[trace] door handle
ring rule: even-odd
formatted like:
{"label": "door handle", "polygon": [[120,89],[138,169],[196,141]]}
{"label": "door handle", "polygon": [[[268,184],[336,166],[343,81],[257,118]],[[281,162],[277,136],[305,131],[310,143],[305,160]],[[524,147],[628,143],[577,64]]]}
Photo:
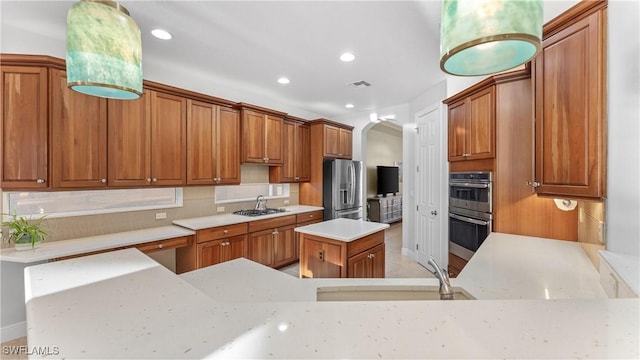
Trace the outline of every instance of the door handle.
{"label": "door handle", "polygon": [[439,213],[435,210],[433,210],[432,212],[431,210],[431,215],[437,216],[438,214]]}

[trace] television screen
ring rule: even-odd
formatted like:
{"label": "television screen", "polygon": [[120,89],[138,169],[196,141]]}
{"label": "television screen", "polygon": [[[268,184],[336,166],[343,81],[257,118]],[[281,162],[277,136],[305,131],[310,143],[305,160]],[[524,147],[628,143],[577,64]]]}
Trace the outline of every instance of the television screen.
{"label": "television screen", "polygon": [[385,195],[390,193],[394,194],[399,192],[399,168],[395,166],[377,166],[377,194]]}

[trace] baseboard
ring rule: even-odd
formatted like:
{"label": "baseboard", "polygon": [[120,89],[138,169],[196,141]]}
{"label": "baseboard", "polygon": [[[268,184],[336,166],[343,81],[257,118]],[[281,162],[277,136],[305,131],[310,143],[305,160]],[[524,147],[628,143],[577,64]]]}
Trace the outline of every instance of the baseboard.
{"label": "baseboard", "polygon": [[13,324],[0,328],[0,342],[4,343],[5,342],[13,340],[21,337],[25,337],[27,334],[27,326],[26,321]]}
{"label": "baseboard", "polygon": [[416,252],[404,247],[401,250],[402,255],[406,256],[412,259],[412,260],[417,261],[417,256]]}

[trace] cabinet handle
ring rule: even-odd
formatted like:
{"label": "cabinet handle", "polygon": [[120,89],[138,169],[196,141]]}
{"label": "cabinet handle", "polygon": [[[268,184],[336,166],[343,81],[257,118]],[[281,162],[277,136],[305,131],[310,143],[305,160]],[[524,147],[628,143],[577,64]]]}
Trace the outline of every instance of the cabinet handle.
{"label": "cabinet handle", "polygon": [[146,180],[148,183],[151,182],[151,178],[147,178]]}
{"label": "cabinet handle", "polygon": [[230,244],[230,242],[225,242],[225,246],[229,246]]}
{"label": "cabinet handle", "polygon": [[163,248],[163,244],[158,244],[158,248],[161,248],[159,249]]}
{"label": "cabinet handle", "polygon": [[535,188],[539,187],[542,184],[536,181],[530,182],[532,181],[527,181],[526,184]]}
{"label": "cabinet handle", "polygon": [[45,179],[38,179],[37,178],[36,183],[40,184],[45,183]]}
{"label": "cabinet handle", "polygon": [[318,256],[319,256],[319,260],[322,262],[324,262],[324,251],[322,250],[320,250]]}
{"label": "cabinet handle", "polygon": [[108,181],[104,178],[99,181],[104,184],[105,183]]}
{"label": "cabinet handle", "polygon": [[157,180],[157,178],[153,178],[152,181],[152,182],[156,182]]}
{"label": "cabinet handle", "polygon": [[224,229],[226,230],[223,230],[223,233],[226,234],[228,233],[228,230]]}
{"label": "cabinet handle", "polygon": [[263,161],[268,162],[269,160],[269,158],[268,157],[264,157],[263,160]]}

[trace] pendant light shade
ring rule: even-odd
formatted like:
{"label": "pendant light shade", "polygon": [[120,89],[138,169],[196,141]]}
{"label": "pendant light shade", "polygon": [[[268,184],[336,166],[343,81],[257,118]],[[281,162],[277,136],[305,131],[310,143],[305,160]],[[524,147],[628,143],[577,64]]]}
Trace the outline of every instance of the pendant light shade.
{"label": "pendant light shade", "polygon": [[67,82],[69,87],[76,91],[90,95],[116,99],[138,99],[142,93],[142,55],[140,30],[125,8],[113,1],[103,1],[83,0],[74,4],[68,12],[67,23],[66,56]]}
{"label": "pendant light shade", "polygon": [[541,41],[543,20],[542,15],[542,0],[443,0],[441,23],[440,66],[443,71],[452,75],[473,76],[490,74],[513,68],[532,59],[541,48]]}

